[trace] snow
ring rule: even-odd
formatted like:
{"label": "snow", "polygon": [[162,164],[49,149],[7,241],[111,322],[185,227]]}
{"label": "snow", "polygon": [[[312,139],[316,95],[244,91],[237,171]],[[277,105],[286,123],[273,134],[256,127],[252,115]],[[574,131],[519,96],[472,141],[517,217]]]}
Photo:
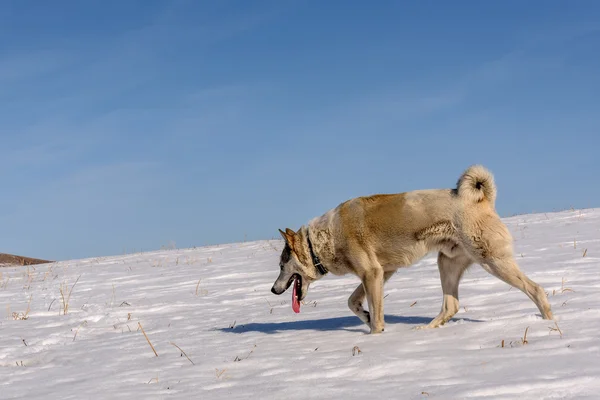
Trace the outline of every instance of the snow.
{"label": "snow", "polygon": [[[278,297],[269,292],[277,274],[282,241],[276,240],[88,259],[25,267],[0,268],[0,399],[192,398],[267,399],[393,398],[398,399],[597,399],[600,388],[600,210],[573,210],[564,212],[518,216],[504,219],[514,236],[516,257],[523,271],[546,289],[557,322],[542,320],[536,307],[525,295],[484,272],[478,265],[470,269],[461,283],[461,309],[454,319],[437,330],[415,330],[436,316],[441,305],[441,289],[434,254],[412,267],[400,270],[385,286],[386,331],[380,335],[368,335],[368,329],[347,309],[347,298],[359,282],[355,276],[327,277],[312,285],[299,315],[291,311],[291,292]],[[61,284],[66,298],[72,289],[66,316],[60,292]],[[159,355],[154,353],[138,324],[142,327]]]}

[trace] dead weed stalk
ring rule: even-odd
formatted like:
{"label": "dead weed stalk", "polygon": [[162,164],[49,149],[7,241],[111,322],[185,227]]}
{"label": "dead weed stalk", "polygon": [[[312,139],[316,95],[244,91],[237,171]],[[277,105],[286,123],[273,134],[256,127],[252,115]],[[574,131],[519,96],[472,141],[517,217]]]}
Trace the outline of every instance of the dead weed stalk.
{"label": "dead weed stalk", "polygon": [[74,288],[78,282],[81,276],[80,274],[79,276],[75,282],[71,287],[67,294],[68,285],[66,283],[62,283],[60,286],[60,290],[61,298],[63,306],[63,315],[66,315],[68,313],[70,298],[72,294]]}

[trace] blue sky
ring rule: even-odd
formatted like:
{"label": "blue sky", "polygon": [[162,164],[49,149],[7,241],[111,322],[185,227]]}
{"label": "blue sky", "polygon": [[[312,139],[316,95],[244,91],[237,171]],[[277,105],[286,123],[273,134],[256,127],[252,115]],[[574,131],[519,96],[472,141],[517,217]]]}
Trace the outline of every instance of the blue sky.
{"label": "blue sky", "polygon": [[600,1],[409,2],[309,1],[127,1],[3,1],[0,13],[0,189],[0,251],[58,260],[157,249],[172,242],[181,247],[278,237],[277,228],[295,228],[349,198],[367,194],[453,186],[462,170],[472,163],[482,163],[494,171],[499,188],[497,207],[500,215],[600,206]]}

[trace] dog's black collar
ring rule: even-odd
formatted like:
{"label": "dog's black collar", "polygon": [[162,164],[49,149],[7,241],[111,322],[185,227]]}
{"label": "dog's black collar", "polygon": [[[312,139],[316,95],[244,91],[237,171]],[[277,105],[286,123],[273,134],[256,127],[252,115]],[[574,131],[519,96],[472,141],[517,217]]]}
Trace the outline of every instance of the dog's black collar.
{"label": "dog's black collar", "polygon": [[318,256],[315,254],[310,238],[309,230],[307,228],[307,239],[311,257],[314,265],[318,272],[322,275],[327,275],[328,271],[321,262]]}

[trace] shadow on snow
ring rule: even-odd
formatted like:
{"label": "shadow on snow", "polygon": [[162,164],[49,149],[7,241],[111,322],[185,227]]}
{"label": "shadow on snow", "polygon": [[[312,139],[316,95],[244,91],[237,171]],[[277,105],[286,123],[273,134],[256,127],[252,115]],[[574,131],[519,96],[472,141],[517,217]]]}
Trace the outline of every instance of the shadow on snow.
{"label": "shadow on snow", "polygon": [[[229,328],[225,328],[215,329],[223,332],[240,334],[248,332],[258,332],[270,334],[285,331],[304,331],[308,330],[321,331],[334,331],[338,330],[359,331],[363,331],[368,332],[368,328],[361,320],[354,316],[349,316],[345,317],[341,317],[310,320],[294,321],[274,323],[250,323]],[[400,324],[423,325],[427,324],[433,319],[430,317],[421,317],[417,316],[407,317],[401,316],[385,315],[385,324]],[[454,318],[450,321],[484,322],[484,321],[465,318]],[[348,329],[348,328],[362,327],[365,329]]]}

